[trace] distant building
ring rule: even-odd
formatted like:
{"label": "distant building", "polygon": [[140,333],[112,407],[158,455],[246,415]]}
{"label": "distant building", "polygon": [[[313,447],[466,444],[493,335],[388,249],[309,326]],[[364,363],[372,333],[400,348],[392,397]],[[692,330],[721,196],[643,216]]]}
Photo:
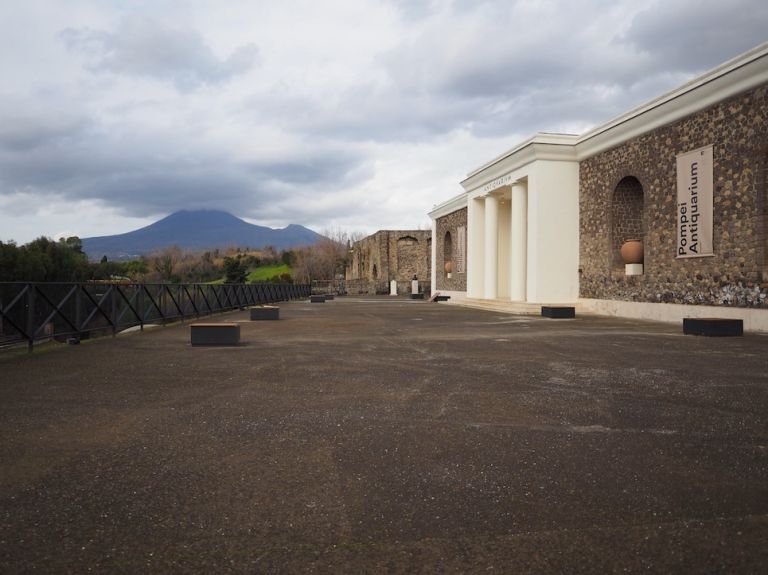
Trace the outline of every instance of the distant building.
{"label": "distant building", "polygon": [[349,293],[357,293],[384,294],[390,292],[390,280],[396,280],[398,285],[398,293],[409,293],[411,281],[415,275],[421,282],[423,291],[429,291],[431,271],[431,230],[381,230],[353,244],[346,273],[347,289]]}
{"label": "distant building", "polygon": [[[659,97],[581,135],[537,134],[470,173],[461,184],[465,192],[437,206],[431,213],[434,235],[432,277],[433,290],[452,295],[452,302],[462,298],[527,303],[578,303],[582,309],[610,315],[676,321],[689,316],[742,317],[745,329],[768,331],[768,42]],[[622,261],[621,247],[630,240],[641,240],[644,249],[638,262]]]}

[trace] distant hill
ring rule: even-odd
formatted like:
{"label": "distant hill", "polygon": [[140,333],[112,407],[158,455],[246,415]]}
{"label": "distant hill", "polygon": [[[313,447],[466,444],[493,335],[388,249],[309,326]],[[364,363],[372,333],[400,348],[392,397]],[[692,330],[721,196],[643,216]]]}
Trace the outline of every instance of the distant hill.
{"label": "distant hill", "polygon": [[287,249],[314,244],[322,235],[300,225],[290,225],[282,229],[276,229],[250,224],[226,212],[211,210],[178,211],[148,226],[127,233],[109,236],[82,238],[84,252],[92,259],[99,259],[105,255],[111,260],[125,260],[156,251],[168,246],[175,245],[188,250],[201,251],[230,246],[257,248],[271,245],[278,249]]}

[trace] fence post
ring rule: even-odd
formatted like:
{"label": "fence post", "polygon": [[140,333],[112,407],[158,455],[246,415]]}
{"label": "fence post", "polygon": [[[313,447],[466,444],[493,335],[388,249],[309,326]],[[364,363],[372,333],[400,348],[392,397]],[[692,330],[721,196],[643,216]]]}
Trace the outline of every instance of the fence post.
{"label": "fence post", "polygon": [[144,306],[143,301],[144,287],[143,283],[139,285],[139,290],[137,294],[137,309],[139,313],[139,319],[140,331],[143,331],[144,325]]}
{"label": "fence post", "polygon": [[75,323],[77,330],[76,337],[80,340],[82,337],[83,320],[82,315],[82,303],[83,293],[82,293],[85,288],[84,284],[79,284],[76,292],[75,305]]}
{"label": "fence post", "polygon": [[112,318],[112,337],[116,337],[117,329],[118,314],[117,307],[117,300],[115,291],[115,287],[113,284],[109,292],[110,296],[110,311]]}
{"label": "fence post", "polygon": [[35,327],[34,328],[35,314],[35,289],[33,284],[27,284],[28,293],[27,302],[28,309],[27,312],[27,329],[26,329],[28,341],[28,353],[33,351]]}
{"label": "fence post", "polygon": [[162,324],[164,327],[166,324],[165,301],[166,300],[165,289],[166,289],[165,284],[161,284],[160,291],[158,299],[161,318]]}
{"label": "fence post", "polygon": [[176,305],[180,308],[179,311],[181,318],[181,323],[184,324],[185,314],[185,308],[182,304],[182,289],[181,284],[177,284],[176,292],[177,296],[176,299],[177,303]]}

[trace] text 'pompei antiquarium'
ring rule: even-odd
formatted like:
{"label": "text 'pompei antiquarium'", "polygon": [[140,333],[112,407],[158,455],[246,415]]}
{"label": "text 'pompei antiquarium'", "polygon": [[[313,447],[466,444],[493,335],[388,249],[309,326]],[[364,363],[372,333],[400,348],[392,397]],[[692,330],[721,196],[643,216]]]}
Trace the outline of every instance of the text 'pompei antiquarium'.
{"label": "text 'pompei antiquarium'", "polygon": [[677,322],[684,317],[731,317],[744,319],[744,329],[768,332],[768,185],[768,42],[682,86],[581,135],[538,134],[470,173],[461,184],[466,191],[432,209],[432,290],[451,296],[452,301],[469,299],[538,304],[577,304],[582,311]]}

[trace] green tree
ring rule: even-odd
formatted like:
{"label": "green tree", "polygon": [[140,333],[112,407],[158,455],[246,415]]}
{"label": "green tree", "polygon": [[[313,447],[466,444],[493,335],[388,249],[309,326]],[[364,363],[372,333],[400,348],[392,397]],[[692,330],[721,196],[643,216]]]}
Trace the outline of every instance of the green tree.
{"label": "green tree", "polygon": [[284,250],[281,255],[281,262],[286,265],[290,267],[294,264],[296,258],[295,256],[295,252],[291,250]]}
{"label": "green tree", "polygon": [[58,241],[71,249],[76,253],[80,254],[84,253],[82,249],[82,243],[81,239],[77,236],[73,236],[65,238],[67,239],[62,238]]}
{"label": "green tree", "polygon": [[149,272],[149,268],[147,264],[144,260],[131,260],[123,264],[123,269],[122,273],[134,281],[141,281],[145,275]]}
{"label": "green tree", "polygon": [[225,283],[232,284],[241,283],[245,283],[248,270],[247,266],[244,265],[240,257],[235,258],[226,256],[223,263],[225,278]]}
{"label": "green tree", "polygon": [[19,249],[14,242],[4,243],[0,240],[0,281],[13,281],[15,278],[18,265],[19,255]]}
{"label": "green tree", "polygon": [[179,278],[176,273],[176,268],[182,259],[183,254],[180,248],[174,245],[164,249],[154,256],[153,263],[154,270],[159,274],[161,282],[179,283]]}
{"label": "green tree", "polygon": [[38,281],[57,282],[84,281],[90,275],[87,257],[80,251],[65,242],[57,242],[45,237],[40,237],[21,247],[19,254],[18,265],[12,281]]}

